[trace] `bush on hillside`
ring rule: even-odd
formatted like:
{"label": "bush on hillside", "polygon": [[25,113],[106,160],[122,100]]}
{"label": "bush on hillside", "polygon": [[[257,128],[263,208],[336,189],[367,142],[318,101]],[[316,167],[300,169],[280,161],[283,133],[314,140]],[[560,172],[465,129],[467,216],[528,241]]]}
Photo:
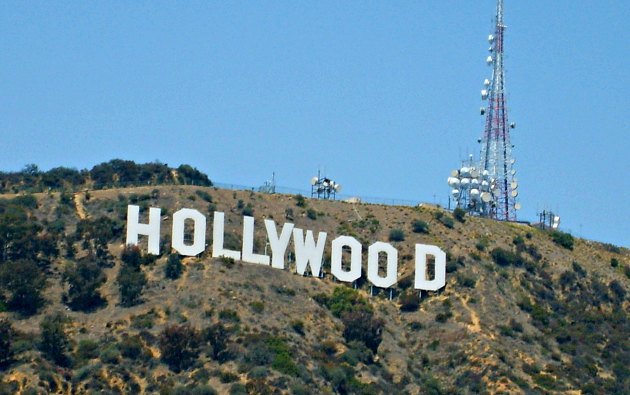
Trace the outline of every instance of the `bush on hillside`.
{"label": "bush on hillside", "polygon": [[172,280],[178,279],[181,275],[184,269],[180,256],[177,254],[170,254],[167,260],[166,267],[165,265],[164,271],[165,277]]}
{"label": "bush on hillside", "polygon": [[399,297],[400,310],[404,312],[410,312],[417,311],[420,305],[420,297],[415,291],[401,293]]}
{"label": "bush on hillside", "polygon": [[446,227],[450,229],[454,228],[454,222],[452,217],[444,214],[444,212],[440,211],[436,211],[434,214],[435,219],[437,220]]}
{"label": "bush on hillside", "polygon": [[166,327],[160,334],[158,342],[162,360],[170,366],[168,367],[176,373],[191,366],[197,358],[199,353],[199,335],[196,330],[189,325],[172,325]]}
{"label": "bush on hillside", "polygon": [[571,234],[555,230],[555,231],[550,232],[550,236],[553,242],[569,250],[573,250],[574,240],[573,236]]}
{"label": "bush on hillside", "polygon": [[384,324],[384,320],[374,317],[372,311],[359,310],[344,313],[341,318],[344,325],[343,335],[346,341],[346,342],[359,341],[364,343],[375,355],[382,340],[382,335]]}
{"label": "bush on hillside", "polygon": [[58,312],[54,314],[45,316],[40,325],[41,332],[40,337],[40,349],[45,356],[52,361],[61,366],[66,366],[69,361],[68,357],[66,354],[69,344],[69,340],[65,332],[65,327],[68,321],[67,317]]}
{"label": "bush on hillside", "polygon": [[453,217],[458,221],[462,223],[466,222],[465,221],[466,211],[459,207],[456,207],[453,212]]}
{"label": "bush on hillside", "polygon": [[15,332],[11,323],[7,318],[2,318],[0,321],[0,369],[1,369],[10,363],[13,357],[14,352],[13,345],[13,339],[15,335]]}
{"label": "bush on hillside", "polygon": [[389,241],[396,242],[401,242],[405,240],[405,235],[403,230],[398,228],[394,229],[392,229],[389,234]]}
{"label": "bush on hillside", "polygon": [[429,226],[425,221],[419,220],[415,220],[412,224],[412,231],[415,233],[429,233]]}
{"label": "bush on hillside", "polygon": [[75,264],[71,263],[67,265],[62,276],[63,281],[68,284],[68,291],[63,295],[66,303],[72,310],[88,311],[103,305],[105,300],[97,289],[106,282],[106,277],[102,270],[96,263],[86,260],[82,260]]}
{"label": "bush on hillside", "polygon": [[46,280],[41,270],[37,264],[29,260],[20,260],[3,263],[0,267],[0,292],[6,299],[6,304],[9,309],[25,315],[31,315],[36,313],[39,308],[43,305],[44,300],[41,294],[46,285]]}

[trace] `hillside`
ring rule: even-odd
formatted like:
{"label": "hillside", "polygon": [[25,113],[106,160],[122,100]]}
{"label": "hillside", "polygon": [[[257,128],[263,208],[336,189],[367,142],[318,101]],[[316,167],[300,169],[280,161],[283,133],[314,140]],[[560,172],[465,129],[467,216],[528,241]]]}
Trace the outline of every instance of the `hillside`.
{"label": "hillside", "polygon": [[[0,359],[1,393],[227,393],[231,394],[394,393],[630,393],[630,300],[630,250],[575,238],[561,232],[551,233],[527,225],[467,217],[460,221],[436,206],[399,207],[304,199],[295,196],[180,185],[159,186],[103,189],[76,193],[40,192],[29,195],[0,195],[0,240],[3,252],[0,262],[0,346],[5,354]],[[328,232],[329,240],[341,234],[355,237],[365,248],[374,242],[391,240],[399,252],[398,282],[392,292],[371,288],[365,277],[365,250],[363,276],[354,287],[335,281],[330,274],[330,243],[325,246],[324,279],[297,275],[293,262],[284,270],[222,258],[212,259],[209,250],[197,257],[170,256],[171,214],[182,208],[195,208],[208,217],[207,241],[212,242],[212,211],[225,212],[225,247],[240,250],[244,214],[255,217],[255,253],[265,250],[263,218],[274,219],[278,226],[290,221],[300,228]],[[146,238],[141,238],[139,251],[124,248],[124,231],[128,204],[141,205],[144,222],[149,207],[162,207],[162,256],[147,256]],[[438,292],[413,292],[414,244],[435,244],[448,253],[447,286]],[[27,267],[31,287],[19,278],[21,267]],[[76,293],[88,282],[98,293]],[[120,283],[131,284],[127,295],[121,300]],[[33,298],[15,299],[18,287]],[[138,298],[133,298],[133,285],[143,290]],[[33,297],[41,289],[41,299]]]}

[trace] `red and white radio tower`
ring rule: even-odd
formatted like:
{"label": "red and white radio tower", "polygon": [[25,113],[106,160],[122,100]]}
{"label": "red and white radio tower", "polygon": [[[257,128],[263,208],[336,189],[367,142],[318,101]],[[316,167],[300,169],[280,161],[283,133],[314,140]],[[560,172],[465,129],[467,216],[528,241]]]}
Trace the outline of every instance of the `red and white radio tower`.
{"label": "red and white radio tower", "polygon": [[508,221],[516,221],[516,211],[521,208],[517,201],[518,193],[518,184],[511,151],[510,130],[515,127],[515,123],[509,123],[506,101],[504,62],[504,33],[506,28],[503,18],[503,0],[498,0],[497,4],[495,32],[488,37],[490,45],[486,63],[493,67],[492,78],[484,80],[484,87],[481,91],[482,100],[488,103],[480,109],[481,115],[486,115],[483,137],[480,141],[481,145],[480,161],[478,167],[473,163],[472,158],[459,169],[452,172],[448,182],[457,205],[472,214]]}
{"label": "red and white radio tower", "polygon": [[507,111],[504,66],[504,38],[505,26],[503,16],[503,0],[498,0],[497,5],[495,33],[488,37],[490,44],[490,54],[487,59],[487,63],[493,66],[493,72],[492,79],[484,81],[485,87],[482,91],[482,99],[487,100],[487,107],[484,112],[486,116],[484,133],[481,144],[480,169],[488,171],[495,187],[493,191],[494,204],[488,214],[496,219],[512,221],[516,219],[516,210],[520,209],[520,205],[516,201],[518,194],[518,185],[515,175],[516,171],[513,167],[515,161],[511,154],[510,130],[515,127],[515,123],[508,123],[508,115]]}

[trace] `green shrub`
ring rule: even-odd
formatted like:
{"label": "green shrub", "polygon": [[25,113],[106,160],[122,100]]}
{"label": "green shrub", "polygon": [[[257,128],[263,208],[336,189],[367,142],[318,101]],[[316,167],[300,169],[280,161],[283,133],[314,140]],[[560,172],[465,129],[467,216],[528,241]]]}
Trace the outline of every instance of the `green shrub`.
{"label": "green shrub", "polygon": [[254,211],[253,207],[249,204],[247,206],[243,208],[241,212],[243,216],[252,216],[254,215]]}
{"label": "green shrub", "polygon": [[617,259],[613,257],[610,261],[611,267],[615,268],[618,267],[619,263],[619,261]]}
{"label": "green shrub", "polygon": [[143,343],[141,339],[137,336],[129,336],[125,334],[119,344],[120,354],[124,357],[129,359],[134,360],[138,358],[145,353],[145,348]]}
{"label": "green shrub", "polygon": [[304,327],[304,322],[301,320],[293,320],[291,323],[291,328],[297,333],[303,336],[305,334]]}
{"label": "green shrub", "polygon": [[409,292],[408,291],[403,293],[399,295],[400,310],[406,312],[417,311],[419,307],[420,303],[420,299],[418,295],[413,291]]}
{"label": "green shrub", "polygon": [[97,341],[90,339],[84,339],[79,342],[76,353],[76,358],[83,363],[88,360],[98,357],[99,353],[99,344]]}
{"label": "green shrub", "polygon": [[137,329],[149,329],[153,328],[154,324],[154,320],[158,317],[157,313],[153,309],[148,312],[144,314],[141,314],[137,316],[131,316],[131,327]]}
{"label": "green shrub", "polygon": [[299,194],[295,196],[296,201],[296,205],[299,207],[306,207],[306,202],[304,196],[303,196],[300,194]]}
{"label": "green shrub", "polygon": [[209,203],[212,203],[213,201],[212,196],[206,191],[202,190],[198,190],[194,192],[196,193],[196,195],[200,197],[203,200]]}
{"label": "green shrub", "polygon": [[405,235],[403,230],[398,228],[396,229],[392,229],[389,234],[389,241],[396,242],[401,242],[405,240]]}
{"label": "green shrub", "polygon": [[14,354],[13,341],[15,334],[15,332],[11,323],[7,318],[0,318],[0,368],[4,367],[11,361]]}
{"label": "green shrub", "polygon": [[471,276],[465,275],[461,273],[460,272],[457,276],[457,281],[460,286],[468,288],[474,288],[476,284],[476,280]]}
{"label": "green shrub", "polygon": [[120,357],[120,352],[118,349],[116,344],[109,344],[100,352],[99,357],[102,362],[106,364],[118,364]]}
{"label": "green shrub", "polygon": [[199,351],[199,335],[196,330],[187,325],[172,325],[165,328],[160,334],[158,341],[162,360],[168,364],[171,370],[178,372],[191,366],[197,358]]}
{"label": "green shrub", "polygon": [[146,276],[140,267],[142,261],[142,257],[137,246],[126,246],[121,255],[122,265],[117,276],[117,280],[120,298],[120,305],[128,307],[140,303],[142,291],[147,282]]}
{"label": "green shrub", "polygon": [[250,302],[250,306],[255,313],[262,313],[264,310],[265,305],[264,302],[260,301],[252,301],[254,302]]}
{"label": "green shrub", "polygon": [[522,258],[518,255],[510,251],[498,247],[493,249],[490,254],[492,258],[497,265],[505,267],[508,266],[522,266],[523,262]]}
{"label": "green shrub", "polygon": [[550,232],[550,236],[553,242],[569,250],[573,250],[574,240],[573,236],[570,234],[555,230]]}
{"label": "green shrub", "polygon": [[425,233],[423,234],[429,233],[429,226],[425,221],[419,220],[415,220],[412,224],[412,231],[415,233]]}
{"label": "green shrub", "polygon": [[66,354],[69,344],[68,338],[65,332],[65,327],[68,320],[65,316],[60,313],[55,313],[57,314],[48,315],[44,317],[40,324],[41,333],[40,334],[40,349],[46,357],[61,366],[65,366],[69,361],[69,360]]}
{"label": "green shrub", "polygon": [[465,221],[466,211],[459,207],[456,207],[453,212],[453,217],[458,221],[462,223],[466,222]]}
{"label": "green shrub", "polygon": [[240,319],[237,312],[235,310],[229,309],[224,309],[220,311],[219,312],[219,318],[224,321],[239,322],[240,322]]}
{"label": "green shrub", "polygon": [[93,262],[86,260],[82,260],[75,264],[70,264],[66,267],[62,276],[63,281],[69,285],[68,291],[64,295],[68,305],[72,310],[88,311],[92,310],[104,304],[105,300],[97,289],[106,282],[106,276],[100,266]]}
{"label": "green shrub", "polygon": [[6,300],[6,305],[9,310],[16,311],[24,315],[30,315],[35,314],[42,305],[44,301],[41,294],[47,283],[42,271],[36,263],[30,260],[17,260],[3,263],[0,266],[0,298],[5,294],[11,295]]}
{"label": "green shrub", "polygon": [[307,217],[312,220],[316,220],[317,218],[317,212],[313,208],[309,208],[308,210],[307,208]]}
{"label": "green shrub", "polygon": [[372,309],[367,300],[360,295],[356,290],[343,286],[339,286],[334,289],[333,294],[329,297],[323,294],[316,295],[314,300],[330,309],[331,313],[336,317],[340,318],[343,313],[358,310],[362,310],[372,312]]}
{"label": "green shrub", "polygon": [[444,212],[440,211],[436,211],[434,214],[435,219],[437,220],[446,227],[450,229],[454,228],[454,222],[452,217],[450,216],[444,215]]}
{"label": "green shrub", "polygon": [[248,395],[247,389],[245,385],[241,383],[236,383],[232,384],[229,391],[229,395]]}
{"label": "green shrub", "polygon": [[219,322],[207,328],[202,331],[202,339],[211,345],[211,350],[210,356],[215,360],[220,362],[224,362],[228,360],[230,356],[228,352],[229,333],[227,329],[223,324]]}
{"label": "green shrub", "polygon": [[184,267],[178,254],[170,254],[167,260],[166,265],[164,269],[164,273],[166,278],[174,280],[180,277],[184,269]]}
{"label": "green shrub", "polygon": [[384,321],[381,319],[374,317],[372,312],[365,310],[355,310],[343,314],[341,318],[344,325],[343,335],[347,342],[355,340],[363,342],[375,355],[382,340],[382,336]]}
{"label": "green shrub", "polygon": [[437,314],[436,313],[435,320],[438,322],[443,323],[447,321],[449,321],[447,320],[453,316],[453,315],[451,311],[444,311],[446,312],[441,312]]}

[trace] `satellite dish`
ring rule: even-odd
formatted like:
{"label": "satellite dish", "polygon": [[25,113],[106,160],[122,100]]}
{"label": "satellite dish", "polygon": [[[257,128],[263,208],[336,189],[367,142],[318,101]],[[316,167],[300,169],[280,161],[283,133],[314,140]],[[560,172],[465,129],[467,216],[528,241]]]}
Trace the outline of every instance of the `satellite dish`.
{"label": "satellite dish", "polygon": [[451,195],[452,194],[454,198],[458,198],[460,194],[460,190],[456,189],[454,189],[451,191]]}
{"label": "satellite dish", "polygon": [[451,177],[457,177],[459,174],[458,170],[452,170],[450,174],[451,174]]}
{"label": "satellite dish", "polygon": [[482,175],[484,179],[488,179],[490,175],[489,171],[487,170],[483,170]]}
{"label": "satellite dish", "polygon": [[485,109],[486,108],[482,107],[480,109],[480,115],[484,115],[485,113]]}
{"label": "satellite dish", "polygon": [[449,177],[447,180],[448,185],[454,188],[458,187],[460,183],[460,181],[458,178],[454,177]]}
{"label": "satellite dish", "polygon": [[488,91],[486,89],[482,89],[484,90],[481,90],[481,94],[482,100],[486,100],[488,96]]}
{"label": "satellite dish", "polygon": [[317,184],[319,180],[318,177],[314,176],[316,177],[312,177],[311,182],[310,180],[311,185],[313,185]]}
{"label": "satellite dish", "polygon": [[518,188],[518,183],[514,181],[510,183],[512,184],[510,185],[513,190],[514,188],[514,190]]}
{"label": "satellite dish", "polygon": [[335,192],[338,193],[342,190],[342,186],[339,184],[335,184],[334,187]]}
{"label": "satellite dish", "polygon": [[559,227],[560,223],[560,217],[558,216],[554,216],[552,226],[553,229],[557,229]]}
{"label": "satellite dish", "polygon": [[462,167],[460,170],[460,174],[464,176],[464,177],[468,177],[470,174],[470,169],[467,167]]}
{"label": "satellite dish", "polygon": [[514,207],[516,210],[520,210],[522,208],[520,203],[515,203]]}
{"label": "satellite dish", "polygon": [[488,42],[492,43],[494,41],[494,37],[491,33],[488,37]]}
{"label": "satellite dish", "polygon": [[473,200],[479,200],[480,196],[480,191],[477,189],[471,189],[470,191],[470,195]]}
{"label": "satellite dish", "polygon": [[481,195],[481,200],[486,203],[490,202],[492,199],[492,195],[488,192],[482,192]]}
{"label": "satellite dish", "polygon": [[487,64],[489,65],[493,63],[493,59],[492,56],[488,56],[486,60]]}
{"label": "satellite dish", "polygon": [[484,84],[487,88],[490,84],[490,80],[489,79],[485,79],[484,82]]}
{"label": "satellite dish", "polygon": [[484,180],[481,183],[481,187],[483,191],[488,191],[489,187],[489,185],[488,181]]}
{"label": "satellite dish", "polygon": [[511,164],[515,164],[516,160],[515,158],[512,158],[510,161]]}
{"label": "satellite dish", "polygon": [[512,168],[511,173],[513,176],[516,174],[516,170],[514,169],[513,170]]}
{"label": "satellite dish", "polygon": [[467,189],[470,184],[470,179],[468,178],[462,178],[460,184],[462,189]]}
{"label": "satellite dish", "polygon": [[510,128],[514,129],[516,125],[515,126],[515,122],[511,122],[513,123],[510,123]]}
{"label": "satellite dish", "polygon": [[478,189],[479,187],[479,180],[475,178],[472,178],[470,182],[471,188],[475,188]]}
{"label": "satellite dish", "polygon": [[474,168],[472,168],[470,172],[471,176],[471,177],[476,178],[480,177],[479,176],[479,170],[478,170]]}
{"label": "satellite dish", "polygon": [[512,190],[511,195],[511,196],[515,198],[516,197],[518,196],[518,190]]}

